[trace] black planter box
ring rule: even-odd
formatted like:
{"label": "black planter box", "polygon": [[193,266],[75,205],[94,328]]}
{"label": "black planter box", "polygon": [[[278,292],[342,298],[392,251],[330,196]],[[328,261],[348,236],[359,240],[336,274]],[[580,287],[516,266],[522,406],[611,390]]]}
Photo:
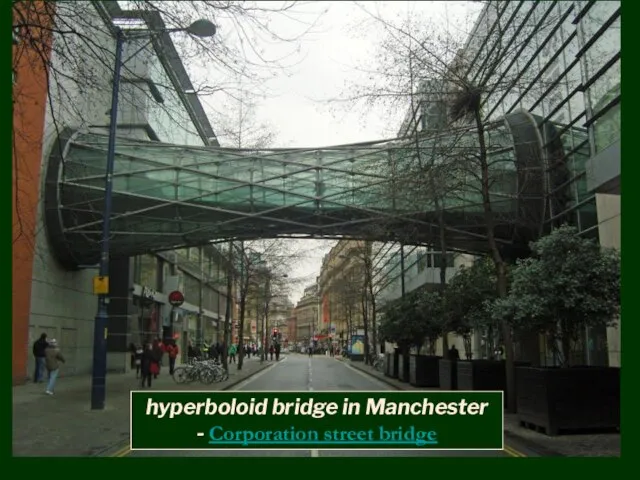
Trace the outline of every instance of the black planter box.
{"label": "black planter box", "polygon": [[385,353],[385,362],[384,375],[387,376],[391,376],[392,366],[391,364],[392,360],[391,358],[392,354],[390,353]]}
{"label": "black planter box", "polygon": [[575,431],[581,430],[611,429],[620,427],[620,369],[612,367],[593,367],[554,368],[532,367],[519,367],[516,374],[518,419],[527,426],[543,429],[547,435],[552,436],[563,430]]}
{"label": "black planter box", "polygon": [[505,390],[506,382],[506,362],[502,361],[486,360],[473,360],[469,361],[458,361],[458,368],[457,372],[458,378],[458,389],[463,390]]}
{"label": "black planter box", "polygon": [[439,382],[441,390],[458,390],[458,384],[457,367],[458,361],[454,361],[446,359],[441,359],[438,366],[439,372]]}
{"label": "black planter box", "polygon": [[410,355],[406,355],[400,354],[398,357],[398,379],[403,382],[409,382],[410,378]]}
{"label": "black planter box", "polygon": [[437,356],[415,355],[410,355],[410,378],[409,383],[414,386],[421,387],[439,387],[439,362],[441,358]]}
{"label": "black planter box", "polygon": [[[469,361],[458,361],[458,390],[474,390],[478,391],[487,390],[492,390],[496,391],[501,390],[505,392],[504,401],[505,408],[507,404],[506,387],[506,362],[502,360],[473,360]],[[531,364],[524,362],[515,362],[516,370],[518,366],[527,366]]]}
{"label": "black planter box", "polygon": [[398,353],[390,353],[388,357],[387,371],[386,375],[391,378],[398,378],[399,369],[398,368],[399,365],[398,360]]}

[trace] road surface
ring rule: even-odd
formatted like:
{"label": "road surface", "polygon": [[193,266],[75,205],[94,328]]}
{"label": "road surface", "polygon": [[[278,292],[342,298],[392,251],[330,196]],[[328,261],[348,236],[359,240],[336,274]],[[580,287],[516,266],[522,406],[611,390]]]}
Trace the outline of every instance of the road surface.
{"label": "road surface", "polygon": [[[307,355],[292,354],[282,359],[278,364],[261,372],[239,384],[231,390],[250,391],[280,390],[285,391],[315,391],[393,390],[390,386],[333,358],[322,356],[315,356],[310,359]],[[473,456],[497,457],[514,456],[505,452],[499,451],[436,451],[432,450],[378,451],[312,450],[295,451],[288,450],[254,451],[212,451],[130,451],[125,456],[138,457],[233,457],[239,456],[282,457],[314,457],[343,456],[347,457],[392,456],[468,457]]]}

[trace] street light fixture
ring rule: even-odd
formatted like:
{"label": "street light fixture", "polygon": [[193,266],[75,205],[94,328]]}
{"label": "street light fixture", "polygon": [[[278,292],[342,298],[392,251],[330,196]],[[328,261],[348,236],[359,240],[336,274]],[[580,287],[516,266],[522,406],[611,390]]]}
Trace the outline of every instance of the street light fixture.
{"label": "street light fixture", "polygon": [[[121,70],[123,64],[122,57],[124,44],[128,39],[121,27],[115,26],[116,43],[109,130],[107,158],[105,177],[105,197],[103,211],[103,221],[101,254],[98,279],[94,282],[96,293],[98,293],[98,306],[94,326],[93,365],[92,372],[91,405],[91,410],[101,410],[105,409],[106,389],[108,306],[109,282],[110,237],[113,185],[112,180],[115,162],[115,144],[116,138],[118,105]],[[207,20],[197,20],[187,27],[175,29],[137,31],[131,35],[131,39],[152,38],[154,34],[182,31],[198,37],[210,37],[216,33],[216,26]]]}
{"label": "street light fixture", "polygon": [[213,23],[208,20],[204,19],[200,19],[195,21],[190,25],[184,29],[184,31],[194,36],[202,38],[213,37],[217,31],[217,27]]}

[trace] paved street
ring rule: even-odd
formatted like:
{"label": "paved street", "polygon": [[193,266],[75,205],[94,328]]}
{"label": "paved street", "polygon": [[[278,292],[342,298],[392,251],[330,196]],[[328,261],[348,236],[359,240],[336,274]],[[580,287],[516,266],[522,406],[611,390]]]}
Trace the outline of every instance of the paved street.
{"label": "paved street", "polygon": [[[271,368],[242,382],[232,389],[243,391],[277,390],[290,391],[315,390],[319,391],[336,390],[344,391],[365,390],[393,390],[390,386],[335,359],[323,356],[316,356],[311,359],[306,355],[292,354]],[[316,450],[296,451],[282,451],[140,451],[130,452],[127,456],[137,457],[178,456],[201,457],[260,456],[299,457],[354,456],[431,456],[435,457],[454,456],[483,456],[500,457],[511,456],[504,452],[478,451],[451,452],[427,450],[393,451],[320,451]]]}

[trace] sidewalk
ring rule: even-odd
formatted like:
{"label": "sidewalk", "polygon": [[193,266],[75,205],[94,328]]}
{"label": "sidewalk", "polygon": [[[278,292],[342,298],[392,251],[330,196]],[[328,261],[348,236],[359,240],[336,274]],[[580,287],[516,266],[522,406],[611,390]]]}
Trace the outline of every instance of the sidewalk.
{"label": "sidewalk", "polygon": [[[561,435],[552,437],[521,427],[515,414],[505,413],[504,423],[505,439],[508,443],[510,438],[542,456],[596,457],[615,457],[620,456],[620,433],[605,433],[570,435]],[[440,390],[436,388],[418,388],[388,377],[361,362],[353,362],[337,357],[335,358],[399,390]]]}
{"label": "sidewalk", "polygon": [[[30,384],[13,387],[13,456],[92,456],[127,442],[129,438],[129,391],[140,389],[134,373],[109,375],[107,379],[107,405],[103,411],[90,411],[91,378],[87,374],[59,379],[55,396],[44,395],[45,384]],[[152,390],[227,390],[260,371],[276,363],[267,361],[260,365],[259,358],[245,359],[240,372],[233,363],[230,367],[230,378],[223,382],[206,385],[196,382],[186,385],[177,385],[169,375],[167,366],[162,368],[161,374],[152,386]]]}

